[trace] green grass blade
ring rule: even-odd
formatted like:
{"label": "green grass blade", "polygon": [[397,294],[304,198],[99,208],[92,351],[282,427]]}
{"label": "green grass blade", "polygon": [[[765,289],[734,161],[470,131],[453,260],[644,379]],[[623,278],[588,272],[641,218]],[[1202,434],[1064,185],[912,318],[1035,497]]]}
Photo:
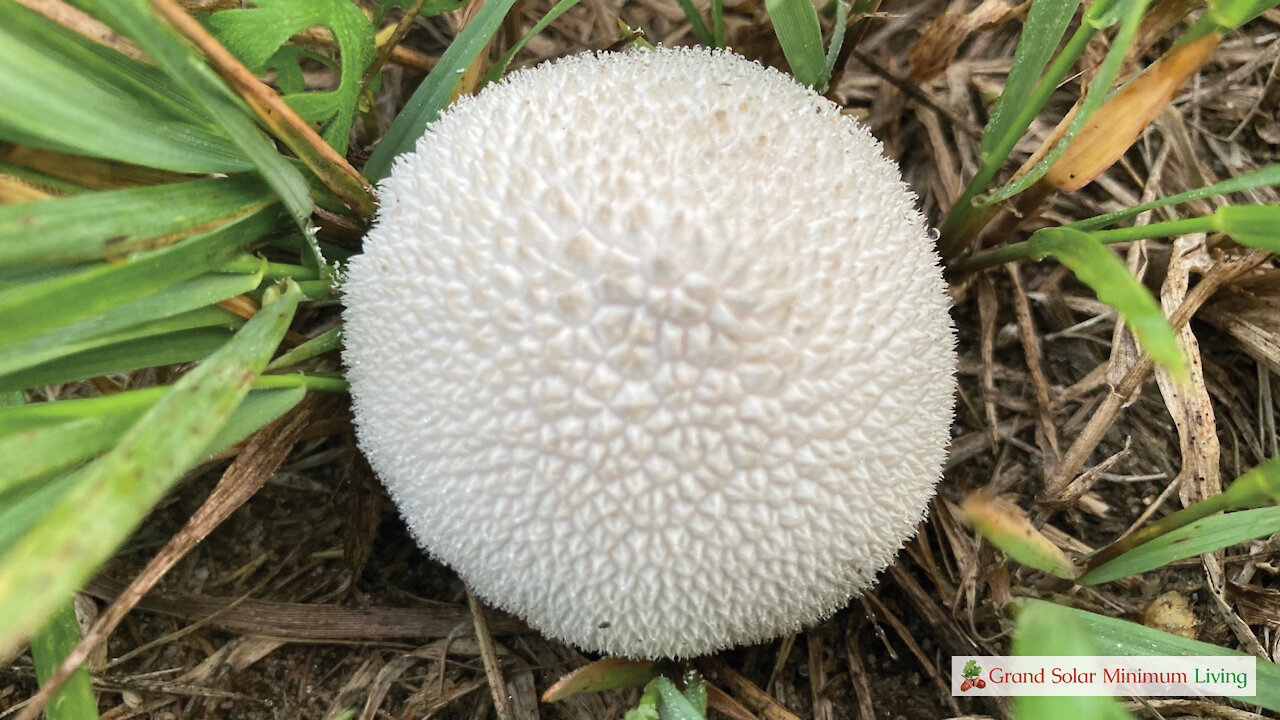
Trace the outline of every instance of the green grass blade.
{"label": "green grass blade", "polygon": [[[1170,237],[1194,233],[1223,233],[1231,235],[1239,244],[1280,253],[1280,236],[1275,229],[1280,221],[1280,205],[1241,205],[1221,207],[1212,215],[1126,227],[1097,230],[1087,233],[1093,240],[1104,245],[1143,239]],[[1033,256],[1035,252],[1031,240],[1004,246],[992,251],[978,254],[959,263],[958,268],[966,273]],[[1051,229],[1076,233],[1080,232],[1074,225]]]}
{"label": "green grass blade", "polygon": [[93,4],[103,19],[132,37],[171,79],[199,102],[201,106],[218,124],[251,162],[280,198],[296,223],[306,232],[310,231],[311,196],[303,176],[276,149],[275,145],[257,126],[256,121],[200,56],[168,27],[152,14],[146,0],[94,0]]}
{"label": "green grass blade", "polygon": [[[9,547],[52,508],[58,499],[75,486],[84,469],[63,475],[51,473],[0,491],[0,558]],[[202,453],[202,457],[208,457],[220,452],[285,412],[298,402],[313,385],[302,377],[299,383],[253,390],[240,405]],[[107,418],[124,427],[105,443],[104,448],[112,446],[129,426],[163,395],[170,387],[155,387],[109,397],[136,396],[124,407],[115,402],[120,416]],[[39,422],[46,415],[82,412],[101,413],[107,405],[94,402],[109,399],[105,397],[89,399],[37,404],[29,407],[57,410],[55,413],[38,413],[27,419]],[[274,376],[273,380],[299,380],[299,376]]]}
{"label": "green grass blade", "polygon": [[[1107,654],[1097,648],[1094,641],[1071,616],[1060,613],[1049,602],[1026,605],[1018,616],[1012,644],[1012,654],[1018,656],[1086,656]],[[1012,699],[1015,717],[1028,720],[1077,720],[1084,717],[1093,720],[1132,720],[1132,716],[1119,704],[1116,698],[1105,696],[1054,697],[1050,696],[1017,696]]]}
{"label": "green grass blade", "polygon": [[222,346],[233,334],[226,326],[187,330],[120,342],[61,357],[55,360],[0,377],[0,390],[21,390],[155,367],[201,360]]}
{"label": "green grass blade", "polygon": [[205,448],[203,455],[212,456],[245,439],[251,434],[289,411],[305,398],[308,390],[304,385],[292,388],[254,390],[249,394]]}
{"label": "green grass blade", "polygon": [[202,454],[227,421],[273,354],[288,327],[300,296],[296,288],[290,287],[283,293],[273,292],[264,306],[230,341],[175,384],[124,436],[119,445],[83,470],[77,482],[0,559],[0,616],[8,620],[0,629],[0,656],[15,651],[22,638],[36,630],[120,545],[186,469],[202,459]]}
{"label": "green grass blade", "polygon": [[27,404],[22,406],[0,407],[0,436],[26,431],[31,429],[75,421],[79,419],[92,418],[105,420],[121,414],[129,415],[129,424],[139,417],[159,399],[167,388],[153,387],[96,397]]}
{"label": "green grass blade", "polygon": [[255,389],[270,389],[302,387],[309,392],[322,392],[345,393],[349,392],[349,385],[342,373],[337,372],[327,373],[306,373],[297,372],[281,374],[265,374],[259,377],[255,384]]}
{"label": "green grass blade", "polygon": [[7,459],[0,469],[0,496],[26,482],[78,464],[104,450],[134,418],[129,417],[122,421],[118,419],[82,418],[61,424],[44,426],[0,437],[0,456]]}
{"label": "green grass blade", "polygon": [[516,43],[503,54],[486,72],[483,83],[487,84],[497,81],[506,71],[516,54],[531,40],[543,31],[564,13],[582,1],[580,0],[561,0],[549,11]]}
{"label": "green grass blade", "polygon": [[445,51],[436,66],[418,88],[374,149],[363,170],[365,177],[375,182],[387,176],[396,156],[413,149],[415,143],[425,132],[428,125],[435,120],[449,101],[462,73],[485,47],[500,27],[515,0],[492,0],[486,2]]}
{"label": "green grass blade", "polygon": [[629,710],[624,716],[624,720],[662,720],[657,708],[660,693],[656,677],[646,685],[636,708]]}
{"label": "green grass blade", "polygon": [[203,229],[265,207],[275,201],[271,191],[257,178],[241,176],[92,193],[27,203],[0,206],[0,268],[41,266],[111,256],[120,256],[170,243],[196,230]]}
{"label": "green grass blade", "polygon": [[[31,637],[31,651],[39,683],[43,685],[55,674],[62,662],[81,639],[81,631],[77,620],[73,599],[69,598],[59,605],[47,622]],[[50,720],[94,720],[98,719],[97,705],[87,668],[81,667],[50,700],[45,708],[45,719]]]}
{"label": "green grass blade", "polygon": [[0,496],[0,559],[10,547],[72,488],[84,472],[80,470],[66,475],[51,474],[34,481],[21,484]]}
{"label": "green grass blade", "polygon": [[821,29],[816,9],[810,0],[766,0],[765,7],[773,25],[775,33],[795,79],[802,84],[814,88],[821,86],[823,69],[825,65]]}
{"label": "green grass blade", "polygon": [[[8,461],[0,470],[0,505],[4,505],[4,496],[22,485],[85,461],[112,446],[119,438],[163,393],[164,387],[130,392],[90,399],[37,404],[47,410],[56,410],[52,415],[28,413],[25,419],[20,415],[11,416],[0,422],[0,456]],[[306,395],[307,383],[299,383],[292,387],[253,389],[205,451],[207,456],[219,452],[290,409]],[[126,396],[129,402],[93,403]]]}
{"label": "green grass blade", "polygon": [[1079,0],[1033,0],[1020,36],[1003,90],[997,101],[983,134],[980,147],[980,156],[983,162],[994,161],[1003,163],[1007,156],[996,156],[996,149],[1006,147],[1011,149],[1029,125],[1025,110],[1039,79],[1050,61],[1079,5]]}
{"label": "green grass blade", "polygon": [[837,0],[835,24],[824,61],[820,81],[820,92],[826,92],[844,41],[848,22],[849,3],[845,0]]}
{"label": "green grass blade", "polygon": [[1252,20],[1268,10],[1280,4],[1277,0],[1209,0],[1206,15],[1213,23],[1217,31],[1224,34],[1233,30]]}
{"label": "green grass blade", "polygon": [[223,327],[234,330],[242,324],[240,317],[212,305],[220,301],[258,288],[262,277],[260,273],[249,275],[212,273],[192,279],[145,297],[123,303],[100,314],[16,344],[0,350],[0,377],[59,358],[104,346],[160,334],[201,327]]}
{"label": "green grass blade", "polygon": [[1223,491],[1159,519],[1095,552],[1088,558],[1089,569],[1099,568],[1118,557],[1167,534],[1220,512],[1226,512],[1270,506],[1280,503],[1280,457],[1275,457],[1253,468],[1238,478]]}
{"label": "green grass blade", "polygon": [[[1080,26],[1075,30],[1062,50],[1051,62],[1039,81],[1021,103],[1008,102],[1002,116],[1013,118],[1006,123],[1002,118],[998,132],[985,131],[978,170],[948,214],[940,230],[945,239],[953,239],[956,235],[973,230],[969,225],[980,215],[980,208],[993,202],[982,195],[1006,161],[1018,141],[1083,54],[1093,37],[1099,30],[1113,25],[1122,18],[1126,0],[1095,0],[1083,14]],[[1028,57],[1039,54],[1040,50],[1028,47]],[[1045,31],[1051,29],[1046,19]],[[1042,8],[1043,13],[1051,12],[1048,8]]]}
{"label": "green grass blade", "polygon": [[1099,584],[1161,567],[1171,562],[1207,553],[1252,539],[1267,536],[1280,531],[1280,506],[1241,511],[1209,517],[1174,530],[1123,554],[1087,572],[1078,582],[1085,584]]}
{"label": "green grass blade", "polygon": [[1219,196],[1264,187],[1272,187],[1280,185],[1280,164],[1274,164],[1216,183],[1145,203],[1123,210],[1079,221],[1066,226],[1075,229],[1088,232],[1105,228],[1146,211],[1170,206],[1194,200]]}
{"label": "green grass blade", "polygon": [[673,682],[664,676],[660,676],[651,681],[657,685],[658,697],[657,706],[661,720],[705,720],[704,714],[684,695],[676,687]]}
{"label": "green grass blade", "polygon": [[710,8],[709,10],[712,23],[713,47],[723,49],[726,45],[725,25],[724,16],[724,0],[710,0]]}
{"label": "green grass blade", "polygon": [[677,0],[686,17],[690,22],[692,28],[700,43],[707,46],[714,46],[715,41],[712,32],[708,29],[691,0]]}
{"label": "green grass blade", "polygon": [[1241,244],[1273,252],[1280,252],[1280,205],[1238,205],[1220,207],[1214,215],[1215,224],[1220,231],[1228,234]]}
{"label": "green grass blade", "polygon": [[[1020,193],[1040,179],[1065,151],[1071,140],[1095,110],[1099,108],[1111,94],[1111,87],[1121,68],[1125,55],[1137,32],[1149,0],[1118,0],[1115,5],[1116,16],[1121,17],[1120,26],[1104,59],[1090,84],[1084,99],[1077,114],[1071,123],[1065,135],[1053,149],[1025,175],[1009,183],[983,200],[983,204],[989,205],[1002,201]],[[1108,17],[1097,22],[1107,22],[1112,18]]]}
{"label": "green grass blade", "polygon": [[1094,290],[1100,300],[1117,311],[1125,320],[1138,342],[1154,361],[1168,368],[1176,376],[1184,376],[1187,372],[1185,359],[1177,343],[1176,335],[1153,297],[1112,252],[1088,234],[1066,228],[1047,228],[1036,232],[1027,242],[1030,252],[1037,260],[1052,255],[1071,270],[1084,283]]}
{"label": "green grass blade", "polygon": [[267,370],[271,371],[290,367],[304,361],[341,347],[341,327],[335,327],[312,339],[307,341],[283,354],[268,365]]}
{"label": "green grass blade", "polygon": [[[1158,655],[1244,657],[1249,655],[1212,644],[1184,638],[1127,621],[1108,617],[1035,599],[1019,600],[1023,605],[1022,613],[1033,609],[1045,617],[1044,623],[1074,626],[1081,634],[1094,638],[1095,651],[1091,653],[1106,656],[1154,656]],[[1273,711],[1280,711],[1280,666],[1258,657],[1256,696],[1231,696],[1249,705],[1258,705]]]}
{"label": "green grass blade", "polygon": [[0,352],[24,340],[47,333],[54,329],[100,314],[123,303],[141,298],[213,269],[235,257],[247,246],[257,241],[273,227],[273,218],[265,212],[258,212],[223,226],[217,230],[192,237],[166,248],[133,256],[121,264],[99,264],[68,275],[0,290],[0,317],[5,318],[5,333],[0,339]]}
{"label": "green grass blade", "polygon": [[[31,638],[30,647],[39,683],[43,686],[82,637],[75,611],[73,599],[68,599]],[[89,679],[87,669],[81,668],[51,699],[45,709],[45,717],[49,720],[94,720],[98,717],[96,700]],[[39,459],[47,451],[58,452],[64,449],[58,446],[40,447],[37,441],[23,449],[19,447],[0,447],[0,457],[6,458],[5,471],[10,470],[14,464],[31,458]],[[20,395],[0,398],[0,413],[10,405],[19,406],[25,401]],[[0,477],[0,504],[8,491],[4,477]],[[93,441],[93,436],[83,436],[79,439]],[[4,439],[0,439],[0,446],[4,445]]]}
{"label": "green grass blade", "polygon": [[253,168],[249,161],[221,130],[191,113],[170,98],[179,94],[166,87],[150,87],[142,64],[123,58],[110,62],[100,48],[15,3],[0,2],[0,110],[0,137],[45,148],[182,172],[235,172]]}

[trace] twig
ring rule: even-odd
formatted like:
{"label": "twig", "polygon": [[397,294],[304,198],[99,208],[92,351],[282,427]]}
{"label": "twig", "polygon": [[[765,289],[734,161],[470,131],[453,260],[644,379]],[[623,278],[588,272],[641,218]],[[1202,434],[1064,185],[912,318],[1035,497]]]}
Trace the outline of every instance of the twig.
{"label": "twig", "polygon": [[858,641],[858,628],[862,619],[856,616],[850,619],[846,637],[846,654],[849,665],[849,672],[860,714],[862,720],[875,720],[876,716],[872,702],[872,693],[867,676],[867,672],[862,660],[861,650]]}
{"label": "twig", "polygon": [[1039,411],[1039,418],[1052,458],[1045,457],[1045,476],[1050,474],[1060,455],[1057,433],[1052,417],[1052,409],[1053,405],[1047,380],[1044,374],[1040,358],[1040,346],[1026,294],[1022,285],[1020,274],[1016,265],[1007,265],[1006,269],[1013,287],[1013,304],[1020,331],[1020,337],[1026,364],[1030,373]]}
{"label": "twig", "polygon": [[827,675],[825,663],[825,648],[822,638],[820,628],[813,628],[806,632],[810,689],[812,700],[812,720],[834,720],[834,710],[831,699],[824,694],[827,683]]}
{"label": "twig", "polygon": [[938,688],[946,701],[953,714],[959,715],[961,711],[952,694],[951,687],[936,668],[927,655],[915,640],[911,631],[895,616],[888,609],[878,597],[869,592],[864,595],[864,600],[872,607],[874,611],[890,624]]}
{"label": "twig", "polygon": [[377,57],[367,69],[362,79],[362,90],[366,90],[407,34],[414,20],[425,3],[425,0],[414,0],[413,4],[404,10],[404,14],[396,25],[391,35],[379,49]]}
{"label": "twig", "polygon": [[[1115,421],[1124,405],[1146,378],[1154,367],[1150,356],[1145,354],[1132,366],[1117,385],[1113,387],[1081,433],[1071,445],[1054,475],[1048,479],[1041,497],[1044,502],[1063,501],[1062,493],[1079,472],[1088,458]],[[1193,288],[1169,320],[1170,325],[1176,330],[1182,327],[1199,308],[1224,284],[1255,267],[1270,256],[1270,252],[1254,250],[1239,260],[1232,262],[1220,262]]]}
{"label": "twig", "polygon": [[499,666],[495,644],[489,630],[484,607],[471,590],[467,588],[468,603],[473,619],[481,656],[496,712],[499,720],[514,720],[515,718],[506,689],[502,671]]}
{"label": "twig", "polygon": [[697,661],[698,667],[708,679],[723,686],[744,704],[767,720],[800,720],[798,716],[785,708],[751,681],[739,673],[718,657],[710,656]]}
{"label": "twig", "polygon": [[875,74],[896,87],[909,97],[927,106],[947,118],[955,127],[971,137],[981,140],[984,131],[963,117],[955,110],[935,100],[908,80],[898,77],[861,51],[853,50],[851,54]]}

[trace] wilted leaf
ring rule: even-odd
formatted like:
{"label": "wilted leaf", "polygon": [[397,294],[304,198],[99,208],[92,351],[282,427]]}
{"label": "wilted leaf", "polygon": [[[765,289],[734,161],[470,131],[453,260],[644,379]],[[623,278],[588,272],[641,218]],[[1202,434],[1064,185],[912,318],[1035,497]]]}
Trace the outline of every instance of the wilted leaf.
{"label": "wilted leaf", "polygon": [[1045,180],[1058,189],[1070,192],[1077,190],[1089,183],[1118,160],[1138,138],[1146,127],[1172,99],[1188,78],[1195,74],[1212,54],[1221,39],[1221,35],[1211,34],[1173,50],[1128,84],[1103,105],[1090,115],[1087,121],[1075,134],[1074,138],[1045,175]]}

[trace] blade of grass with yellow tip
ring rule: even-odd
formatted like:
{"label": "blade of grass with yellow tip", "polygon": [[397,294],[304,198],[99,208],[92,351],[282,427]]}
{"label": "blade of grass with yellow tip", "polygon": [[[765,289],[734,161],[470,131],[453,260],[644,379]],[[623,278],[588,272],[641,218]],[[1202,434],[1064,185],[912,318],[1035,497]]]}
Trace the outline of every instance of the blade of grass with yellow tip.
{"label": "blade of grass with yellow tip", "polygon": [[578,694],[630,687],[637,687],[648,683],[659,671],[658,664],[653,661],[645,661],[622,658],[603,658],[576,669],[563,676],[543,693],[541,700],[548,703],[561,701]]}
{"label": "blade of grass with yellow tip", "polygon": [[1034,527],[1016,507],[1001,506],[983,492],[974,492],[967,497],[961,508],[968,520],[983,536],[988,542],[1015,561],[1064,579],[1074,579],[1080,572],[1072,561],[1054,544]]}

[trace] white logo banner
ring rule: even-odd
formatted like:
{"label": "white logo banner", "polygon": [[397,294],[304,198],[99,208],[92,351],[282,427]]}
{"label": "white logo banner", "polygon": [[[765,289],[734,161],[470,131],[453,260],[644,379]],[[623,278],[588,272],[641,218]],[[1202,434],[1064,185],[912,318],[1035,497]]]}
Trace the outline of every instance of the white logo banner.
{"label": "white logo banner", "polygon": [[953,656],[952,661],[952,694],[958,696],[1103,696],[1256,696],[1256,658],[1235,656],[1125,656]]}

